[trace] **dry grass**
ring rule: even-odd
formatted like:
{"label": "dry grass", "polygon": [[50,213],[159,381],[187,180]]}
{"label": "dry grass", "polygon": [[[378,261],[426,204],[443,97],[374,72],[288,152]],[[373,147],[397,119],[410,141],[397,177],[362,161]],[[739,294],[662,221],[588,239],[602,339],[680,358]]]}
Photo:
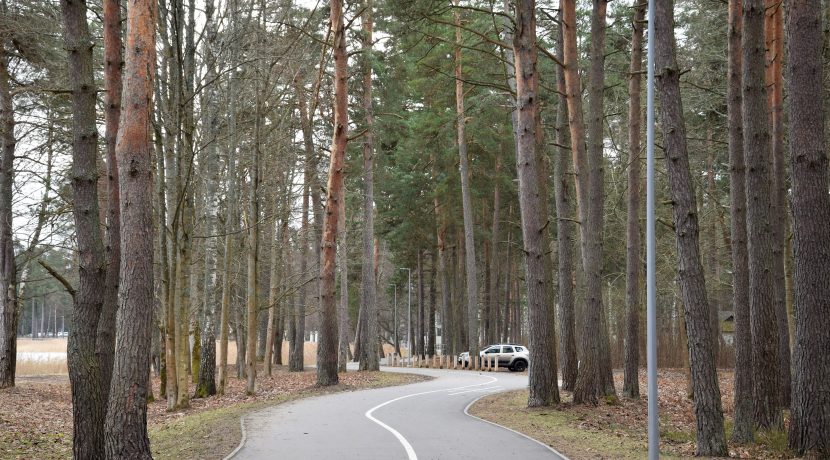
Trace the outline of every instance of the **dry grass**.
{"label": "dry grass", "polygon": [[34,340],[30,338],[18,338],[17,343],[17,349],[18,353],[29,352],[67,352],[67,338],[58,338],[38,339]]}
{"label": "dry grass", "polygon": [[[67,338],[36,339],[20,338],[17,343],[18,349],[18,357],[16,369],[17,375],[22,376],[55,375],[69,375],[65,356],[61,357],[58,353],[65,353],[67,348]],[[304,364],[308,366],[316,365],[317,343],[305,342],[304,347]],[[235,341],[228,341],[228,365],[236,365],[237,350]],[[288,362],[289,342],[283,342],[282,355],[284,364]],[[390,353],[394,351],[392,346],[387,344],[384,348],[384,353]],[[217,340],[217,352],[219,347]]]}

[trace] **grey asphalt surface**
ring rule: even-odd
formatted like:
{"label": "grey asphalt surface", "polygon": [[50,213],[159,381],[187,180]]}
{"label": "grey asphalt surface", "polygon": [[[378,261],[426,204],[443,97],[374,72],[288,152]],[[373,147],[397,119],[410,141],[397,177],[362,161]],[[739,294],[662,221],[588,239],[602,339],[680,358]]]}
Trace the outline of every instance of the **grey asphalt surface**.
{"label": "grey asphalt surface", "polygon": [[401,386],[342,393],[300,400],[268,408],[248,415],[243,421],[247,438],[232,459],[282,459],[289,460],[342,459],[379,460],[474,459],[478,460],[495,459],[563,459],[555,451],[542,444],[502,427],[482,421],[465,413],[466,408],[482,395],[528,387],[527,372],[522,374],[422,369],[382,368],[388,371],[416,373],[436,377],[430,381]]}

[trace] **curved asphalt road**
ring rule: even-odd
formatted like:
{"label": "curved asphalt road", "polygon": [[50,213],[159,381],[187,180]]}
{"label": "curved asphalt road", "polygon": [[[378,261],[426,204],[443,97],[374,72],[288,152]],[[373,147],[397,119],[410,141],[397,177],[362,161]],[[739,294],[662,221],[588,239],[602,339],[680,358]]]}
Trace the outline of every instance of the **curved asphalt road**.
{"label": "curved asphalt road", "polygon": [[471,403],[485,394],[527,387],[527,374],[495,373],[445,370],[386,368],[390,370],[434,376],[434,380],[408,385],[336,394],[300,400],[251,413],[243,419],[246,435],[240,448],[232,455],[232,459],[295,459],[300,460],[333,459],[387,460],[396,459],[414,460],[419,459],[524,459],[565,459],[545,445],[510,430],[467,415],[466,410]]}

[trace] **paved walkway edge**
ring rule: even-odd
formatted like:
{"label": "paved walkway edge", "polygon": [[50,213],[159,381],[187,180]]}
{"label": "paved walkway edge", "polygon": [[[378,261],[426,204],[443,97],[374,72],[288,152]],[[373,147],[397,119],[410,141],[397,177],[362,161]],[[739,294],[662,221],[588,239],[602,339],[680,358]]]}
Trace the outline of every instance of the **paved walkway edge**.
{"label": "paved walkway edge", "polygon": [[[484,394],[473,400],[465,407],[464,412],[467,416],[514,433],[518,435],[534,442],[548,449],[561,460],[569,460],[567,457],[549,445],[520,432],[499,424],[474,415],[469,412],[469,409],[478,401],[486,396],[490,396],[488,394]],[[497,394],[496,392],[491,394]]]}

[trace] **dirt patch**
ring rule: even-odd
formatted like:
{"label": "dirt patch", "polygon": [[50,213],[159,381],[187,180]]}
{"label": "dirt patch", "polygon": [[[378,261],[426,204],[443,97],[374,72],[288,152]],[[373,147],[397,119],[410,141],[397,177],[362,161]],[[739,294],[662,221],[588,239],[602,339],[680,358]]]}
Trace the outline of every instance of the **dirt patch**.
{"label": "dirt patch", "polygon": [[[470,412],[474,415],[506,426],[526,434],[551,446],[572,459],[638,459],[647,457],[647,399],[644,395],[640,400],[623,399],[600,403],[597,407],[573,405],[571,392],[561,392],[563,403],[556,407],[527,409],[526,404],[528,395],[526,390],[486,396],[471,407]],[[661,442],[660,447],[661,457],[693,458],[695,445],[695,421],[691,399],[689,399],[687,374],[679,370],[660,370],[659,375],[659,402]],[[792,458],[792,453],[786,449],[786,433],[759,433],[753,446],[729,444],[730,456],[741,458]],[[727,438],[731,437],[733,401],[733,372],[719,372],[719,379],[725,416]],[[622,373],[615,373],[615,383],[618,390],[622,388]],[[640,378],[641,391],[646,390],[646,374],[641,371]]]}
{"label": "dirt patch", "polygon": [[[340,384],[334,387],[322,388],[315,386],[316,374],[313,370],[291,374],[284,368],[277,368],[272,376],[257,378],[257,396],[245,396],[245,380],[229,378],[226,395],[192,400],[190,409],[167,413],[165,401],[159,399],[148,404],[148,425],[152,449],[155,457],[161,459],[201,459],[222,458],[235,448],[241,438],[239,418],[249,411],[290,400],[340,391],[346,391],[412,383],[429,379],[418,375],[378,372],[350,372],[340,375]],[[18,386],[0,391],[0,459],[56,459],[71,458],[72,426],[72,404],[68,378],[64,376],[39,376],[18,379]],[[155,377],[152,382],[154,397],[159,398],[159,380]],[[236,375],[231,367],[229,375]]]}

